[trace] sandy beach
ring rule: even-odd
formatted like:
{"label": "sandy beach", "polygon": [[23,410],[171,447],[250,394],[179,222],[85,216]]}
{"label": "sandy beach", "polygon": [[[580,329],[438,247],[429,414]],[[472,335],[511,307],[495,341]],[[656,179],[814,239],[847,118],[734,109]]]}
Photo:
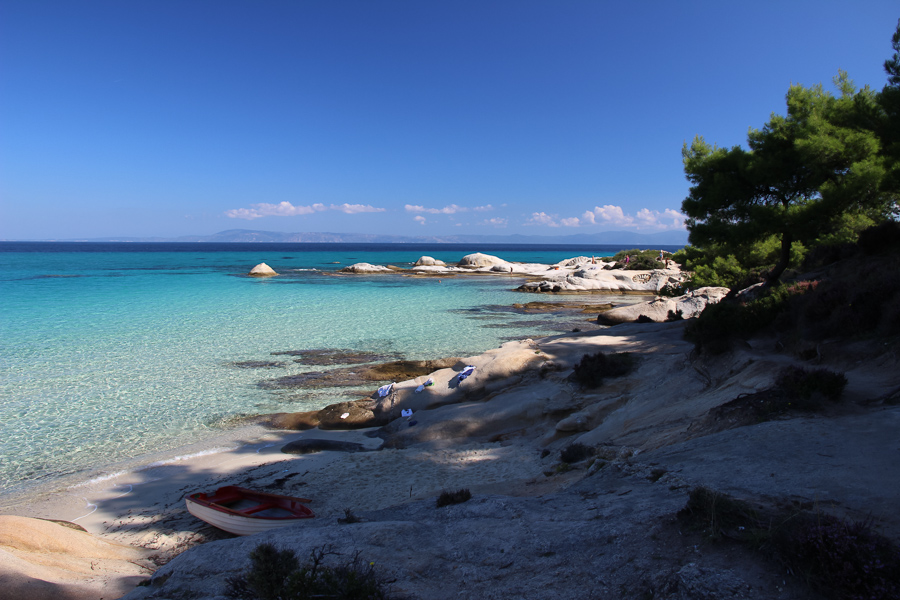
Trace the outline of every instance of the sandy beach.
{"label": "sandy beach", "polygon": [[[676,518],[692,488],[701,485],[756,502],[818,506],[844,518],[874,518],[881,530],[894,537],[900,534],[900,466],[894,449],[900,410],[888,401],[900,386],[897,356],[869,346],[820,345],[821,364],[843,371],[849,380],[845,403],[823,416],[798,416],[747,426],[710,420],[714,409],[738,397],[769,388],[777,370],[798,360],[777,350],[777,339],[763,338],[715,359],[699,358],[682,336],[685,321],[646,324],[628,323],[605,329],[510,342],[422,377],[396,383],[390,408],[413,410],[414,418],[393,418],[385,427],[353,430],[278,431],[255,425],[229,431],[214,441],[143,459],[90,480],[22,498],[5,498],[0,509],[0,582],[30,598],[173,598],[185,592],[200,598],[220,597],[224,578],[242,568],[253,545],[266,538],[305,553],[316,544],[328,544],[346,553],[361,552],[383,563],[402,594],[432,598],[504,598],[519,585],[516,597],[542,598],[555,577],[571,582],[562,598],[581,598],[580,591],[597,585],[597,568],[609,573],[603,584],[612,597],[627,597],[633,579],[651,586],[703,585],[716,597],[740,597],[750,588],[758,598],[808,598],[801,585],[785,582],[760,559],[711,549],[696,554],[701,539],[682,531]],[[184,509],[185,494],[235,485],[312,499],[315,520],[269,534],[238,539],[197,520]],[[50,566],[47,552],[15,538],[16,516],[65,521],[81,527],[98,540],[117,545],[125,557],[100,563],[89,557],[67,558],[65,544]],[[627,352],[637,359],[634,372],[586,390],[572,381],[573,367],[585,354]],[[280,450],[291,441],[315,438],[362,444],[363,451],[288,455]],[[434,512],[434,498],[443,491],[469,488],[474,499],[446,513]],[[593,448],[594,457],[571,465],[561,459],[561,451],[577,443]],[[528,565],[534,555],[552,557],[553,567],[536,571]],[[338,521],[350,512],[363,521],[352,530]],[[387,411],[374,392],[366,410]],[[504,561],[493,558],[504,538],[521,542],[503,546]],[[458,376],[466,366],[476,367],[465,381]],[[647,578],[652,571],[666,580],[654,583]],[[152,575],[150,586],[134,587]],[[595,562],[578,559],[586,551]],[[419,389],[430,378],[435,385]]]}

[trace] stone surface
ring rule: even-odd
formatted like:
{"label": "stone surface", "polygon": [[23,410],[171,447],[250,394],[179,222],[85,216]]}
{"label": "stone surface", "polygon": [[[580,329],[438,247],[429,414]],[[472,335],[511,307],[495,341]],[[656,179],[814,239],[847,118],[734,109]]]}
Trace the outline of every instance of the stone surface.
{"label": "stone surface", "polygon": [[659,297],[651,301],[616,308],[599,313],[598,322],[607,325],[637,321],[640,316],[655,322],[664,322],[668,320],[670,313],[675,314],[680,311],[682,318],[693,318],[699,315],[707,305],[716,303],[728,294],[729,289],[722,287],[704,287],[677,297]]}
{"label": "stone surface", "polygon": [[376,265],[371,265],[373,264],[362,262],[364,263],[357,263],[343,268],[338,271],[342,273],[359,274],[384,273],[392,273],[396,270],[386,266]]}
{"label": "stone surface", "polygon": [[465,256],[460,260],[457,266],[463,268],[472,269],[486,267],[505,266],[509,265],[508,261],[495,256],[482,253],[474,253]]}
{"label": "stone surface", "polygon": [[445,267],[446,263],[443,261],[435,259],[429,256],[421,256],[416,262],[414,266],[418,267],[425,266],[436,266]]}
{"label": "stone surface", "polygon": [[152,564],[147,559],[150,552],[101,540],[83,531],[45,520],[3,515],[0,519],[0,597],[18,600],[97,600],[104,597],[116,598],[130,590],[150,572]]}
{"label": "stone surface", "polygon": [[260,263],[252,268],[248,275],[255,277],[266,277],[279,275],[272,268],[265,263]]}
{"label": "stone surface", "polygon": [[322,439],[303,439],[290,442],[281,448],[281,452],[288,454],[309,454],[326,451],[341,452],[360,452],[369,450],[359,443]]}
{"label": "stone surface", "polygon": [[562,269],[545,274],[541,280],[527,282],[516,289],[526,292],[591,292],[610,291],[655,293],[670,285],[680,284],[683,278],[679,270],[630,271],[606,269],[604,264],[585,264],[573,269]]}

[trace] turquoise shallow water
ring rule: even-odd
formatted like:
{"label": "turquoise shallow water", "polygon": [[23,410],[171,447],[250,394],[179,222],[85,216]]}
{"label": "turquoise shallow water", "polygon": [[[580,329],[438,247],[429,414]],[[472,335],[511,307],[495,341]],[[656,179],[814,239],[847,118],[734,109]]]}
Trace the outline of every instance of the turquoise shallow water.
{"label": "turquoise shallow water", "polygon": [[[410,359],[471,355],[499,345],[504,339],[552,334],[552,319],[516,314],[499,308],[536,298],[511,291],[518,281],[496,277],[416,278],[400,276],[335,276],[335,269],[358,262],[407,266],[424,254],[454,263],[466,254],[480,250],[513,261],[551,263],[582,254],[610,254],[619,248],[403,246],[293,244],[289,245],[127,244],[1,244],[0,256],[0,491],[19,491],[38,482],[151,452],[164,450],[219,433],[235,416],[313,409],[344,398],[332,390],[287,393],[259,388],[259,381],[316,369],[286,360],[283,369],[238,368],[235,362],[276,360],[272,352],[321,348],[336,348],[396,354]],[[242,275],[258,262],[266,262],[282,276],[259,280]]]}

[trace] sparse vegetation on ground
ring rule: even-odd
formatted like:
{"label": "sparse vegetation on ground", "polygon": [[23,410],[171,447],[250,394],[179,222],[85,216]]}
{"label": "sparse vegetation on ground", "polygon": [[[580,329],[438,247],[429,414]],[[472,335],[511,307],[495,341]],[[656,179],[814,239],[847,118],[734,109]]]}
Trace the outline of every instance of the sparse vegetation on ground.
{"label": "sparse vegetation on ground", "polygon": [[[900,270],[896,267],[900,256],[900,224],[889,222],[861,234],[862,243],[832,249],[832,254],[825,247],[815,258],[819,271],[815,279],[789,282],[764,287],[748,299],[728,298],[717,304],[708,306],[701,315],[685,329],[685,338],[693,342],[701,353],[716,354],[727,351],[736,339],[747,339],[769,327],[785,340],[820,340],[824,338],[851,338],[870,335],[889,336],[900,334]],[[820,264],[834,256],[844,257],[840,262],[827,265]]]}
{"label": "sparse vegetation on ground", "polygon": [[436,501],[436,507],[438,508],[449,505],[462,503],[471,499],[472,495],[469,489],[464,488],[456,491],[443,491],[438,497]]}
{"label": "sparse vegetation on ground", "polygon": [[[603,258],[607,262],[614,261],[618,263],[615,267],[627,270],[652,270],[665,268],[665,264],[659,260],[660,250],[650,250],[630,249],[618,252],[614,256]],[[665,259],[671,259],[672,255],[668,253],[664,253]],[[626,263],[626,256],[628,260]]]}
{"label": "sparse vegetation on ground", "polygon": [[279,549],[268,543],[261,543],[250,553],[251,565],[247,570],[227,580],[227,596],[239,600],[304,600],[316,598],[331,598],[345,600],[389,600],[391,596],[386,582],[376,571],[373,563],[365,563],[357,554],[348,560],[332,565],[325,565],[326,558],[341,556],[326,547],[315,549],[311,552],[309,561],[302,566],[293,550]]}
{"label": "sparse vegetation on ground", "polygon": [[600,352],[595,354],[584,355],[575,368],[571,378],[585,388],[595,388],[602,385],[604,378],[624,376],[634,369],[636,362],[635,357],[629,353],[616,353],[608,354]]}
{"label": "sparse vegetation on ground", "polygon": [[679,513],[679,518],[689,526],[701,531],[712,540],[730,539],[745,544],[780,563],[824,596],[838,600],[888,600],[900,597],[900,547],[873,530],[869,523],[845,520],[821,512],[773,510],[765,511],[755,508],[748,503],[703,487],[692,489],[686,506]]}
{"label": "sparse vegetation on ground", "polygon": [[560,451],[560,459],[566,463],[577,463],[592,457],[596,454],[594,448],[581,443],[574,443],[569,445]]}

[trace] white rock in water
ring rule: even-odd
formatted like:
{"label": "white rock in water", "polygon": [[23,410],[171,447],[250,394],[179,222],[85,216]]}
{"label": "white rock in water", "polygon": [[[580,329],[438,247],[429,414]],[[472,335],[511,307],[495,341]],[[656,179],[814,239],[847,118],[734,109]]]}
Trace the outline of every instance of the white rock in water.
{"label": "white rock in water", "polygon": [[463,257],[458,264],[459,267],[472,268],[492,267],[499,265],[507,265],[508,262],[498,257],[481,253],[475,253]]}
{"label": "white rock in water", "polygon": [[260,263],[251,269],[249,273],[250,276],[259,277],[263,277],[274,276],[279,275],[274,270],[265,263]]}
{"label": "white rock in water", "polygon": [[340,272],[345,273],[387,273],[394,272],[394,270],[388,267],[362,262],[364,263],[356,263],[347,267],[340,269]]}
{"label": "white rock in water", "polygon": [[417,261],[414,266],[446,266],[445,262],[440,260],[435,259],[429,256],[422,256]]}

